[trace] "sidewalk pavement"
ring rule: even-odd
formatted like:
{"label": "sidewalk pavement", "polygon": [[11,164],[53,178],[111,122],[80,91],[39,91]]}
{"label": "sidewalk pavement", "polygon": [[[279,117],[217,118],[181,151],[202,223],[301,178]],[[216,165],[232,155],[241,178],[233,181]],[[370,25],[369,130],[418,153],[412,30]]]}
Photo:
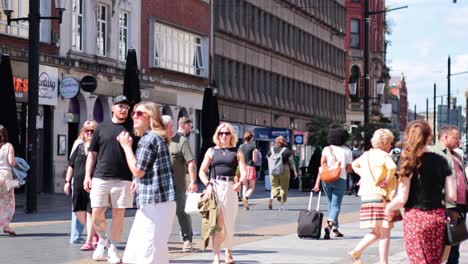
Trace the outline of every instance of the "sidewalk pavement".
{"label": "sidewalk pavement", "polygon": [[[353,248],[369,230],[359,229],[358,214],[359,198],[352,196],[345,196],[340,217],[341,224],[340,231],[346,235],[342,238],[327,240],[303,240],[298,238],[296,234],[298,212],[307,206],[308,194],[292,190],[288,202],[288,210],[284,212],[266,210],[267,198],[267,193],[262,191],[260,185],[251,201],[251,211],[240,210],[236,227],[235,244],[233,248],[233,253],[236,263],[269,263],[273,264],[286,263],[352,263],[345,253]],[[63,195],[55,194],[40,194],[38,198],[38,214],[25,214],[21,207],[23,197],[18,197],[19,205],[12,225],[18,233],[18,237],[13,239],[0,235],[0,247],[3,252],[10,252],[2,257],[2,263],[29,263],[33,262],[46,263],[100,263],[90,260],[91,253],[78,251],[79,245],[68,245],[69,220],[71,214],[69,198]],[[199,243],[200,237],[200,225],[198,217],[193,217],[195,249],[192,254],[180,253],[181,245],[177,220],[173,226],[169,246],[171,253],[171,263],[211,263],[212,257],[211,251],[201,252]],[[392,233],[391,250],[389,263],[401,264],[408,263],[404,250],[402,236],[402,224],[398,223]],[[375,243],[362,255],[363,263],[378,263],[378,247]],[[132,223],[135,210],[127,210],[125,222],[125,229],[119,249],[123,251],[128,233]],[[462,244],[461,250],[460,264],[468,264],[468,242]],[[322,199],[321,208],[326,217],[326,199]]]}
{"label": "sidewalk pavement", "polygon": [[[299,239],[295,233],[242,244],[233,247],[233,256],[236,263],[257,263],[280,264],[292,263],[297,264],[352,263],[351,259],[347,254],[362,238],[369,231],[366,229],[359,229],[359,221],[355,221],[340,225],[340,231],[346,235],[342,238],[333,238],[330,240],[325,240]],[[398,222],[395,226],[391,233],[391,241],[389,263],[394,264],[405,264],[409,263],[404,248],[403,241],[402,222]],[[208,251],[203,253],[193,254],[188,256],[172,259],[170,263],[211,263],[212,259],[212,252]],[[361,258],[363,264],[379,264],[378,243],[373,243],[364,253]],[[461,249],[460,264],[468,264],[468,243],[463,243]]]}

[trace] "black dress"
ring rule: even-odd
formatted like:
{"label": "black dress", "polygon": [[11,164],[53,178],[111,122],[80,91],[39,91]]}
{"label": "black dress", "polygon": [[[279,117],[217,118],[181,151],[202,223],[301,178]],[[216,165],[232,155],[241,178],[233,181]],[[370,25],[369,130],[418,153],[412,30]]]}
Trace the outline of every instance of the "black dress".
{"label": "black dress", "polygon": [[69,166],[73,168],[73,190],[72,195],[73,205],[73,212],[82,211],[86,211],[91,214],[91,207],[89,193],[84,190],[83,181],[84,183],[86,162],[87,156],[85,150],[84,144],[82,143],[77,146],[75,150],[72,154],[68,162]]}

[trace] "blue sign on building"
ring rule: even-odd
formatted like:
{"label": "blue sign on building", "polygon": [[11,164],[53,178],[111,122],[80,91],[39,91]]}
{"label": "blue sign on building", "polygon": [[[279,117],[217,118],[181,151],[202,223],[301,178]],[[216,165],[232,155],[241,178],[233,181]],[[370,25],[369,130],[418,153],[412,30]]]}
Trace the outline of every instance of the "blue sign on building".
{"label": "blue sign on building", "polygon": [[281,136],[285,137],[288,144],[291,142],[291,132],[289,129],[281,128],[255,128],[254,131],[254,140],[265,141],[273,141],[277,138],[275,137]]}

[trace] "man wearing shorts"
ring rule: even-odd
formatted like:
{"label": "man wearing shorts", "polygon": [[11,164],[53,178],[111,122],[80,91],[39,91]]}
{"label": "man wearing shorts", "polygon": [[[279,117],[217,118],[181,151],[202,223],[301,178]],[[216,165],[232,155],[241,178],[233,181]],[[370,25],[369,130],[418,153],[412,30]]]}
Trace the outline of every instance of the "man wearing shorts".
{"label": "man wearing shorts", "polygon": [[253,192],[255,187],[256,177],[256,171],[255,164],[257,157],[257,150],[254,141],[254,134],[248,130],[244,135],[245,143],[241,145],[239,149],[243,154],[245,159],[247,176],[246,178],[246,182],[242,183],[243,185],[243,197],[242,199],[243,205],[246,210],[250,210],[248,202],[248,199]]}
{"label": "man wearing shorts", "polygon": [[[108,250],[107,259],[109,263],[120,263],[121,260],[117,253],[117,245],[120,241],[123,229],[125,208],[133,208],[132,175],[128,167],[124,152],[116,138],[123,131],[132,132],[131,124],[126,122],[130,106],[128,100],[125,96],[121,95],[115,98],[112,108],[112,120],[99,124],[95,130],[89,149],[86,165],[86,171],[84,183],[84,187],[90,194],[93,221],[99,240],[92,257],[95,260],[105,260],[105,251]],[[108,207],[112,207],[112,221],[109,237],[106,232],[106,221],[105,212]]]}
{"label": "man wearing shorts", "polygon": [[[184,252],[188,252],[192,250],[192,240],[193,234],[191,217],[185,211],[185,206],[187,197],[186,192],[197,192],[198,187],[196,182],[197,176],[196,172],[197,172],[196,164],[189,144],[188,137],[192,130],[192,121],[185,117],[181,117],[178,122],[178,130],[172,139],[169,147],[174,175],[175,180],[176,200],[176,206],[177,204],[176,213],[180,227],[181,235],[184,242],[182,250]],[[190,185],[187,187],[186,173],[187,175],[186,165],[187,165],[190,178]]]}

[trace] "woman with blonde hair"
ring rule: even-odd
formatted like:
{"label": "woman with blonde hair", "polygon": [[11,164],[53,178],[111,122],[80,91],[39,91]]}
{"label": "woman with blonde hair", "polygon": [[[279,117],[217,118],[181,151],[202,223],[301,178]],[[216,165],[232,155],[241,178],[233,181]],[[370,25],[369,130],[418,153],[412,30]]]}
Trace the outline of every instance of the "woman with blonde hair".
{"label": "woman with blonde hair", "polygon": [[427,122],[419,119],[410,123],[405,130],[405,141],[400,159],[400,168],[398,172],[398,192],[395,198],[385,207],[385,215],[390,216],[392,211],[404,207],[403,228],[404,243],[410,264],[426,263],[431,264],[441,263],[444,244],[444,237],[446,220],[444,206],[444,201],[451,202],[456,201],[456,176],[452,172],[446,159],[438,154],[429,151],[427,147],[432,139],[432,130]]}
{"label": "woman with blonde hair", "polygon": [[[213,263],[216,264],[220,263],[220,254],[221,246],[224,246],[226,255],[225,259],[225,263],[234,263],[231,251],[235,229],[235,225],[238,209],[238,200],[236,192],[240,190],[241,185],[246,179],[246,167],[242,151],[237,150],[236,146],[238,139],[231,124],[227,123],[222,123],[217,128],[213,136],[213,140],[216,146],[207,150],[200,168],[199,175],[200,179],[206,187],[205,192],[210,197],[214,191],[218,204],[218,213],[216,221],[216,225],[221,228],[221,231],[215,232],[212,236],[212,240],[214,255]],[[240,177],[238,182],[234,182],[236,170],[239,165]],[[211,180],[207,175],[207,170],[211,167],[213,171]]]}
{"label": "woman with blonde hair", "polygon": [[92,219],[92,212],[89,193],[85,191],[83,186],[88,149],[97,125],[96,121],[85,121],[80,132],[79,136],[75,142],[77,142],[68,161],[68,167],[65,180],[64,188],[64,192],[66,195],[70,195],[71,189],[71,182],[73,177],[72,208],[72,210],[75,214],[76,217],[81,224],[86,226],[87,232],[87,237],[84,245],[79,250],[86,251],[94,250],[94,246],[92,240],[95,235],[95,232]]}
{"label": "woman with blonde hair", "polygon": [[396,185],[396,179],[395,175],[396,167],[389,152],[391,148],[394,137],[391,131],[387,129],[379,129],[375,131],[371,140],[372,148],[364,153],[352,163],[352,168],[360,177],[360,188],[358,194],[361,198],[360,221],[360,228],[371,228],[371,232],[364,237],[349,254],[355,263],[360,263],[360,257],[363,251],[374,242],[379,241],[380,263],[384,264],[388,263],[388,257],[390,241],[390,229],[394,226],[384,215],[385,204],[393,198]]}
{"label": "woman with blonde hair", "polygon": [[269,200],[268,207],[271,211],[273,208],[273,199],[277,198],[280,203],[279,211],[285,210],[285,204],[287,200],[288,193],[290,180],[290,169],[294,172],[296,178],[298,177],[297,172],[293,158],[291,150],[286,147],[287,145],[286,139],[282,136],[278,136],[275,140],[274,146],[272,147],[266,157],[271,157],[273,153],[281,155],[283,166],[283,170],[281,174],[277,175],[271,175],[272,168],[269,168],[270,176],[271,191]]}
{"label": "woman with blonde hair", "polygon": [[124,151],[128,165],[134,177],[132,188],[137,191],[136,202],[138,208],[129,236],[123,258],[123,263],[169,263],[168,241],[171,231],[176,209],[174,183],[168,145],[170,139],[164,127],[159,108],[154,102],[144,101],[134,105],[134,110],[131,114],[135,135],[141,136],[135,155],[132,148],[132,138],[128,132],[122,132],[117,138]]}

